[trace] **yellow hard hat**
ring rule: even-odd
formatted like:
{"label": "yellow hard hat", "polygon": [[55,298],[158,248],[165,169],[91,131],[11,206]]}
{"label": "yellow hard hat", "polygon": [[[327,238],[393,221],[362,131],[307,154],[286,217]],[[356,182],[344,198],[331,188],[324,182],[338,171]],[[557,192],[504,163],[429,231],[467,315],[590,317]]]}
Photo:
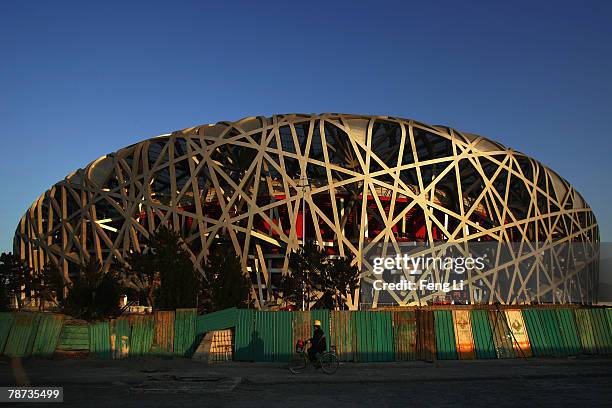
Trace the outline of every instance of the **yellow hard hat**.
{"label": "yellow hard hat", "polygon": [[314,326],[321,326],[321,321],[319,320],[315,320],[314,322]]}

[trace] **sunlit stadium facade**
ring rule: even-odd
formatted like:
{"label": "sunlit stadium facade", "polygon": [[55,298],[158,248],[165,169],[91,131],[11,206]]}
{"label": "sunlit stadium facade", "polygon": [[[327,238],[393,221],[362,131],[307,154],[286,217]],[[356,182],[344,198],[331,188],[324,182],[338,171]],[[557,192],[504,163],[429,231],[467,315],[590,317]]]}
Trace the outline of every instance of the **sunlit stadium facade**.
{"label": "sunlit stadium facade", "polygon": [[[506,303],[593,303],[597,295],[599,236],[596,218],[583,198],[568,182],[537,161],[483,137],[451,129],[393,117],[332,114],[315,115],[294,114],[246,118],[238,121],[199,126],[152,138],[111,153],[70,174],[41,195],[21,219],[15,234],[14,251],[36,271],[51,263],[59,266],[67,279],[92,256],[106,268],[147,246],[148,237],[163,224],[181,233],[193,261],[201,272],[212,241],[222,239],[233,245],[253,283],[252,297],[258,307],[264,308],[275,302],[277,283],[288,268],[288,255],[307,241],[315,241],[333,255],[349,256],[362,272],[362,283],[372,281],[372,266],[367,257],[380,244],[395,245],[416,243],[432,254],[441,246],[480,242],[517,244],[510,263],[492,262],[485,270],[467,277],[465,291],[457,295],[463,302]],[[431,303],[448,293],[414,291],[387,294],[395,306]],[[352,309],[386,306],[377,293],[366,301],[358,290],[348,299]],[[420,277],[439,282],[451,277],[436,270],[423,270]]]}

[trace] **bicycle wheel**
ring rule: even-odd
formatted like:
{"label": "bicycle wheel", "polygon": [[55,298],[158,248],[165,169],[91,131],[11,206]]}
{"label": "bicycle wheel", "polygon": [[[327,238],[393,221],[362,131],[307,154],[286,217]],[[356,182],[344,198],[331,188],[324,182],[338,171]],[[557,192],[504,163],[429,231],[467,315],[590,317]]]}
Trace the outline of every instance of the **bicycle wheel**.
{"label": "bicycle wheel", "polygon": [[334,374],[339,366],[339,360],[334,354],[330,353],[325,353],[319,358],[319,362],[321,366],[322,371],[327,374]]}
{"label": "bicycle wheel", "polygon": [[305,357],[304,354],[298,354],[293,357],[289,364],[289,370],[294,374],[298,374],[302,372],[306,367],[307,366],[307,362]]}

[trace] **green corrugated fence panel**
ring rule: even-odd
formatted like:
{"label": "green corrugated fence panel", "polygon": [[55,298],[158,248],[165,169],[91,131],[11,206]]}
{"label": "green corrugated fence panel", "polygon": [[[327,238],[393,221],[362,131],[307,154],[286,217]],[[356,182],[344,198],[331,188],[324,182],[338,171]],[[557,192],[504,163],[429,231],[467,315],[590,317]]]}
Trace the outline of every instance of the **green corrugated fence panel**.
{"label": "green corrugated fence panel", "polygon": [[12,327],[6,344],[4,354],[10,357],[28,357],[31,355],[32,349],[35,339],[40,318],[40,314],[36,313],[18,312],[17,311],[14,323]]}
{"label": "green corrugated fence panel", "polygon": [[[256,361],[270,362],[275,361],[289,361],[293,353],[294,342],[293,339],[293,313],[284,311],[256,311],[254,314],[254,324],[248,345],[249,352],[252,352],[252,359]],[[312,311],[309,315],[311,324],[316,319],[321,320],[322,328],[326,333],[328,348],[330,343],[329,330],[329,311]],[[295,317],[308,317],[305,313],[297,312]],[[303,334],[309,338],[312,332],[312,327],[308,332]],[[237,332],[242,330],[240,322],[237,328]],[[237,339],[236,344],[237,351],[239,348]],[[243,345],[246,342],[240,341]],[[244,356],[239,359],[245,359]]]}
{"label": "green corrugated fence panel", "polygon": [[561,336],[557,329],[554,319],[554,311],[549,309],[540,309],[536,311],[539,316],[541,324],[545,331],[546,335],[546,340],[548,348],[548,352],[549,356],[554,357],[562,357],[562,348],[560,342],[560,338]]}
{"label": "green corrugated fence panel", "polygon": [[110,329],[110,325],[108,321],[102,322],[90,323],[89,328],[89,333],[90,353],[97,358],[104,359],[109,359],[112,357],[112,353]]}
{"label": "green corrugated fence panel", "polygon": [[197,317],[196,326],[196,333],[198,334],[205,333],[210,331],[219,330],[235,327],[236,325],[238,310],[237,308],[230,308],[224,310],[206,314]]}
{"label": "green corrugated fence panel", "polygon": [[252,335],[252,343],[254,360],[260,362],[269,362],[274,361],[275,337],[276,334],[274,328],[274,314],[277,312],[257,311],[255,314],[255,322],[254,331]]}
{"label": "green corrugated fence panel", "polygon": [[254,329],[255,311],[250,309],[238,309],[235,333],[234,346],[234,356],[237,361],[254,361],[254,346],[258,341],[255,335]]}
{"label": "green corrugated fence panel", "polygon": [[537,309],[524,309],[522,312],[527,329],[533,354],[537,357],[560,357],[580,354],[581,350],[581,346],[574,316],[571,309]]}
{"label": "green corrugated fence panel", "polygon": [[5,346],[15,319],[14,313],[6,312],[0,312],[0,355],[3,354]]}
{"label": "green corrugated fence panel", "polygon": [[395,353],[395,360],[400,361],[407,361],[416,360],[416,347],[417,337],[416,316],[414,311],[397,311],[392,312],[393,324],[393,333]]}
{"label": "green corrugated fence panel", "polygon": [[571,309],[557,309],[556,311],[562,337],[564,341],[565,350],[565,354],[575,356],[581,354],[581,346],[577,328],[573,313]]}
{"label": "green corrugated fence panel", "polygon": [[371,327],[367,314],[369,312],[361,311],[352,312],[355,324],[356,338],[356,361],[361,362],[366,362],[371,361],[371,357],[372,341],[370,334]]}
{"label": "green corrugated fence panel", "polygon": [[127,317],[120,317],[120,318],[112,320],[110,326],[110,338],[112,354],[113,359],[120,359],[129,357],[130,346],[131,328]]}
{"label": "green corrugated fence panel", "polygon": [[606,315],[606,309],[602,308],[594,308],[589,310],[591,317],[593,330],[593,334],[598,353],[598,354],[603,355],[612,354],[612,334],[610,331]]}
{"label": "green corrugated fence panel", "polygon": [[[330,326],[330,314],[329,310],[310,310],[311,318],[311,324],[316,320],[321,320],[321,327],[324,332],[326,336],[327,350],[329,350],[331,345]],[[311,329],[312,331],[312,326]]]}
{"label": "green corrugated fence panel", "polygon": [[525,309],[522,314],[526,317],[526,323],[532,346],[533,353],[537,357],[559,357],[578,354],[575,343],[576,339],[575,330],[572,329],[572,321],[568,319],[568,311],[549,309]]}
{"label": "green corrugated fence panel", "polygon": [[561,335],[556,333],[551,327],[549,314],[545,313],[545,310],[537,309],[523,309],[523,314],[527,328],[533,353],[537,357],[554,357],[559,351],[556,345],[557,338]]}
{"label": "green corrugated fence panel", "polygon": [[153,315],[140,315],[138,316],[134,316],[132,320],[132,328],[130,342],[130,357],[141,357],[149,353],[151,350],[153,343],[155,331],[155,323]]}
{"label": "green corrugated fence panel", "polygon": [[[606,308],[606,315],[608,323],[608,329],[611,334],[612,332],[612,308]],[[0,346],[1,347],[1,343]],[[1,352],[1,349],[0,350]]]}
{"label": "green corrugated fence panel", "polygon": [[36,336],[40,322],[42,314],[38,313],[36,313],[36,315],[33,320],[31,328],[30,335],[28,338],[28,342],[26,348],[26,353],[25,357],[26,357],[30,356],[33,348]]}
{"label": "green corrugated fence panel", "polygon": [[568,355],[567,347],[565,343],[565,340],[562,334],[560,324],[557,313],[554,309],[544,309],[540,311],[545,319],[549,337],[549,341],[551,345],[552,351],[553,356],[558,357],[563,357]]}
{"label": "green corrugated fence panel", "polygon": [[585,354],[597,354],[597,348],[595,340],[593,333],[592,321],[592,317],[587,309],[576,309],[574,312],[580,338],[582,349]]}
{"label": "green corrugated fence panel", "polygon": [[392,313],[389,311],[384,311],[382,312],[377,312],[378,316],[377,329],[379,330],[378,335],[379,343],[381,346],[379,349],[379,355],[382,361],[395,361],[395,352],[393,336],[393,324]]}
{"label": "green corrugated fence panel", "polygon": [[64,319],[64,315],[52,314],[43,314],[41,316],[32,350],[32,355],[36,357],[52,357],[60,338]]}
{"label": "green corrugated fence panel", "polygon": [[452,315],[451,310],[436,310],[434,313],[435,328],[436,350],[437,358],[441,360],[457,359],[456,343],[455,339]]}
{"label": "green corrugated fence panel", "polygon": [[360,311],[354,312],[357,346],[357,361],[361,362],[394,361],[395,357],[393,335],[393,329],[391,312],[385,311],[376,312]]}
{"label": "green corrugated fence panel", "polygon": [[174,347],[174,352],[175,356],[190,357],[195,350],[196,330],[196,323],[197,309],[190,308],[186,309],[177,309],[175,316]]}
{"label": "green corrugated fence panel", "polygon": [[536,309],[524,309],[522,312],[525,323],[530,341],[532,352],[535,357],[542,357],[547,356],[547,336]]}
{"label": "green corrugated fence panel", "polygon": [[331,314],[331,328],[329,338],[332,340],[330,345],[335,345],[337,355],[340,361],[355,361],[356,336],[355,332],[354,315],[352,311],[333,311]]}
{"label": "green corrugated fence panel", "polygon": [[488,311],[486,310],[473,310],[470,311],[472,323],[472,329],[476,354],[478,359],[495,359],[496,355],[491,324],[489,320]]}
{"label": "green corrugated fence panel", "polygon": [[84,324],[65,323],[62,328],[60,339],[57,346],[57,350],[89,350],[89,333],[88,326]]}
{"label": "green corrugated fence panel", "polygon": [[293,352],[292,327],[292,313],[287,311],[280,311],[276,312],[270,312],[275,314],[274,328],[275,332],[274,357],[274,361],[280,361],[285,362],[291,359]]}
{"label": "green corrugated fence panel", "polygon": [[553,357],[555,354],[555,349],[553,339],[551,335],[549,327],[548,322],[545,315],[542,310],[538,309],[532,310],[532,315],[536,325],[540,331],[541,341],[541,348],[542,346],[540,357]]}
{"label": "green corrugated fence panel", "polygon": [[269,313],[262,311],[255,311],[255,318],[254,329],[252,333],[251,345],[253,352],[254,361],[272,361],[272,354],[274,338],[274,334],[271,328],[271,321]]}

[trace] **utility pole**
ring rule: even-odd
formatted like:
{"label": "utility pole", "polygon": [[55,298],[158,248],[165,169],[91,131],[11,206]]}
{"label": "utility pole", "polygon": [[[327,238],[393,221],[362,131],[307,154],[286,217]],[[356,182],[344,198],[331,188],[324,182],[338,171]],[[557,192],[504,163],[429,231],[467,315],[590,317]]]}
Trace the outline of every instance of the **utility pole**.
{"label": "utility pole", "polygon": [[[306,187],[309,187],[309,179],[304,175],[300,178],[300,182],[299,186],[302,190],[302,249],[304,253],[306,242],[306,224],[305,207],[306,209],[305,202],[305,191]],[[306,286],[306,282],[303,282],[303,286],[302,291],[303,289],[302,302],[302,311],[305,311],[305,300]]]}

